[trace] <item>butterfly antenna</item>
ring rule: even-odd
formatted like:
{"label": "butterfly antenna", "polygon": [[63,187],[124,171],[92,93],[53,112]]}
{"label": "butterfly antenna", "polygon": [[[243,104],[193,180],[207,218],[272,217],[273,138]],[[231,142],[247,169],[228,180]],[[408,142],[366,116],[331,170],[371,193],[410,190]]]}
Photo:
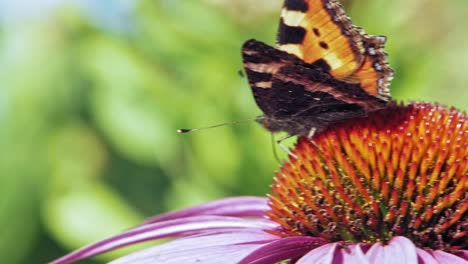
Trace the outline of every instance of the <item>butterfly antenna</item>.
{"label": "butterfly antenna", "polygon": [[188,129],[182,128],[177,130],[177,132],[183,134],[198,131],[203,130],[210,129],[223,126],[240,124],[241,123],[245,123],[259,120],[263,118],[264,117],[255,117],[257,118],[252,118],[244,120],[236,121],[232,122],[228,122],[214,125],[206,127],[196,128]]}

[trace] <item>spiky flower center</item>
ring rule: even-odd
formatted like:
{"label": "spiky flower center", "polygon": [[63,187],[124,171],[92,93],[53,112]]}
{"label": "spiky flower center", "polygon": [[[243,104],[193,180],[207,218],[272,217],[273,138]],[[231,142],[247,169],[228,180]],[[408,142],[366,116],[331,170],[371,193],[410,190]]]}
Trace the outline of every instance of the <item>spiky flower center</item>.
{"label": "spiky flower center", "polygon": [[270,198],[270,210],[266,215],[281,225],[281,229],[272,232],[284,236],[306,235],[324,238],[332,242],[342,241],[371,243],[388,241],[392,237],[401,235],[409,238],[419,247],[435,249],[454,250],[467,249],[468,215],[468,124],[466,114],[456,110],[437,105],[417,103],[406,106],[394,104],[385,109],[370,114],[367,118],[347,121],[316,135],[311,143],[308,139],[300,139],[293,152],[297,157],[285,163],[277,173]]}

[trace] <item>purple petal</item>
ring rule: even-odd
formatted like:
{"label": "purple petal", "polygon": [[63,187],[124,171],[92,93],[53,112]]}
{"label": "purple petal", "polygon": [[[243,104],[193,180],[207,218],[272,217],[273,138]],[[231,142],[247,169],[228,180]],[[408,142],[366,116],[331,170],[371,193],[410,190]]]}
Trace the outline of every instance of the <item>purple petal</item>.
{"label": "purple petal", "polygon": [[263,245],[279,238],[278,237],[258,230],[252,230],[248,231],[236,231],[219,234],[211,234],[182,238],[138,252],[132,254],[113,261],[112,264],[119,264],[130,263],[134,264],[155,263],[163,263],[167,264],[174,263],[237,263],[246,256]]}
{"label": "purple petal", "polygon": [[345,249],[344,248],[340,250],[340,254],[342,254],[345,261],[345,263],[355,264],[359,264],[361,263],[365,264],[369,263],[367,260],[363,251],[363,247],[366,248],[368,247],[364,245],[352,245]]}
{"label": "purple petal", "polygon": [[325,245],[315,249],[304,255],[297,263],[298,264],[311,263],[319,263],[323,264],[334,263],[333,260],[334,260],[335,252],[337,248],[337,243],[333,243]]}
{"label": "purple petal", "polygon": [[353,245],[343,248],[336,243],[333,243],[317,248],[313,250],[308,253],[297,262],[297,264],[318,263],[328,263],[339,264],[343,263],[350,264],[365,264],[369,263],[366,258],[364,254],[360,245]]}
{"label": "purple petal", "polygon": [[267,204],[268,199],[259,197],[247,197],[237,197],[221,199],[186,209],[158,215],[145,221],[145,224],[168,220],[191,216],[202,215],[208,215],[231,216],[237,217],[256,216],[260,217],[264,215],[264,211],[268,210],[269,208]]}
{"label": "purple petal", "polygon": [[326,241],[320,238],[309,237],[303,236],[299,236],[295,237],[289,237],[274,241],[258,249],[242,260],[239,264],[269,264],[293,258],[297,258],[302,256],[311,250],[326,243]]}
{"label": "purple petal", "polygon": [[468,260],[468,250],[461,250],[455,253],[455,254],[460,257],[466,260]]}
{"label": "purple petal", "polygon": [[68,263],[99,254],[128,245],[134,244],[145,241],[163,238],[181,236],[192,235],[203,232],[214,230],[251,229],[255,229],[259,230],[275,228],[277,224],[265,219],[246,219],[229,217],[215,216],[194,216],[190,217],[160,222],[144,225],[127,231],[118,235],[84,247],[52,262],[51,264]]}
{"label": "purple petal", "polygon": [[414,244],[408,239],[404,237],[399,236],[393,238],[385,245],[381,243],[377,243],[372,246],[366,253],[366,257],[370,263],[388,264],[411,263],[417,263],[417,259],[416,248]]}
{"label": "purple petal", "polygon": [[448,253],[440,250],[438,250],[431,252],[431,253],[438,262],[438,263],[443,264],[466,264],[467,262],[467,260],[453,254]]}
{"label": "purple petal", "polygon": [[431,254],[424,250],[419,248],[417,248],[418,264],[438,264],[438,262]]}

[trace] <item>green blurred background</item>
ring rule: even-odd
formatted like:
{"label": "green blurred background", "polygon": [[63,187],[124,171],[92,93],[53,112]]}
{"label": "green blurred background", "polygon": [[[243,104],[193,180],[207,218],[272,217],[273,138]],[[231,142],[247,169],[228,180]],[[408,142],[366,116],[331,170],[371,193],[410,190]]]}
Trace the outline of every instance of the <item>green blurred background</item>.
{"label": "green blurred background", "polygon": [[[254,38],[273,44],[282,0],[217,0],[87,1],[33,0],[11,1],[1,0],[0,6],[0,159],[0,263],[43,263],[90,242],[104,238],[138,224],[146,217],[165,211],[231,195],[262,195],[266,193],[277,164],[273,156],[270,134],[253,122],[184,135],[174,132],[181,127],[197,127],[254,117],[260,114],[247,83],[237,72],[241,69],[240,47],[245,40]],[[467,111],[468,48],[468,0],[441,1],[437,0],[349,0],[344,3],[355,24],[364,27],[368,33],[387,35],[389,59],[396,73],[391,92],[397,100],[424,100],[449,104]],[[112,254],[82,263],[103,263],[116,256]]]}

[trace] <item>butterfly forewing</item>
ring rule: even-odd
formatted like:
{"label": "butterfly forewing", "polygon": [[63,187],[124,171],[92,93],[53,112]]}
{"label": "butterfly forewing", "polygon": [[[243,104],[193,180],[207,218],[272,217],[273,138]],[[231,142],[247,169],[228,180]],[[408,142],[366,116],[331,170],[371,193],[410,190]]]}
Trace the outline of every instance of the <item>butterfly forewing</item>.
{"label": "butterfly forewing", "polygon": [[359,68],[364,58],[363,53],[362,37],[358,29],[354,27],[350,20],[346,15],[341,4],[334,0],[286,0],[282,10],[277,40],[277,48],[284,51],[295,55],[308,63],[313,63],[319,60],[323,60],[328,67],[331,75],[339,79],[349,76]]}

